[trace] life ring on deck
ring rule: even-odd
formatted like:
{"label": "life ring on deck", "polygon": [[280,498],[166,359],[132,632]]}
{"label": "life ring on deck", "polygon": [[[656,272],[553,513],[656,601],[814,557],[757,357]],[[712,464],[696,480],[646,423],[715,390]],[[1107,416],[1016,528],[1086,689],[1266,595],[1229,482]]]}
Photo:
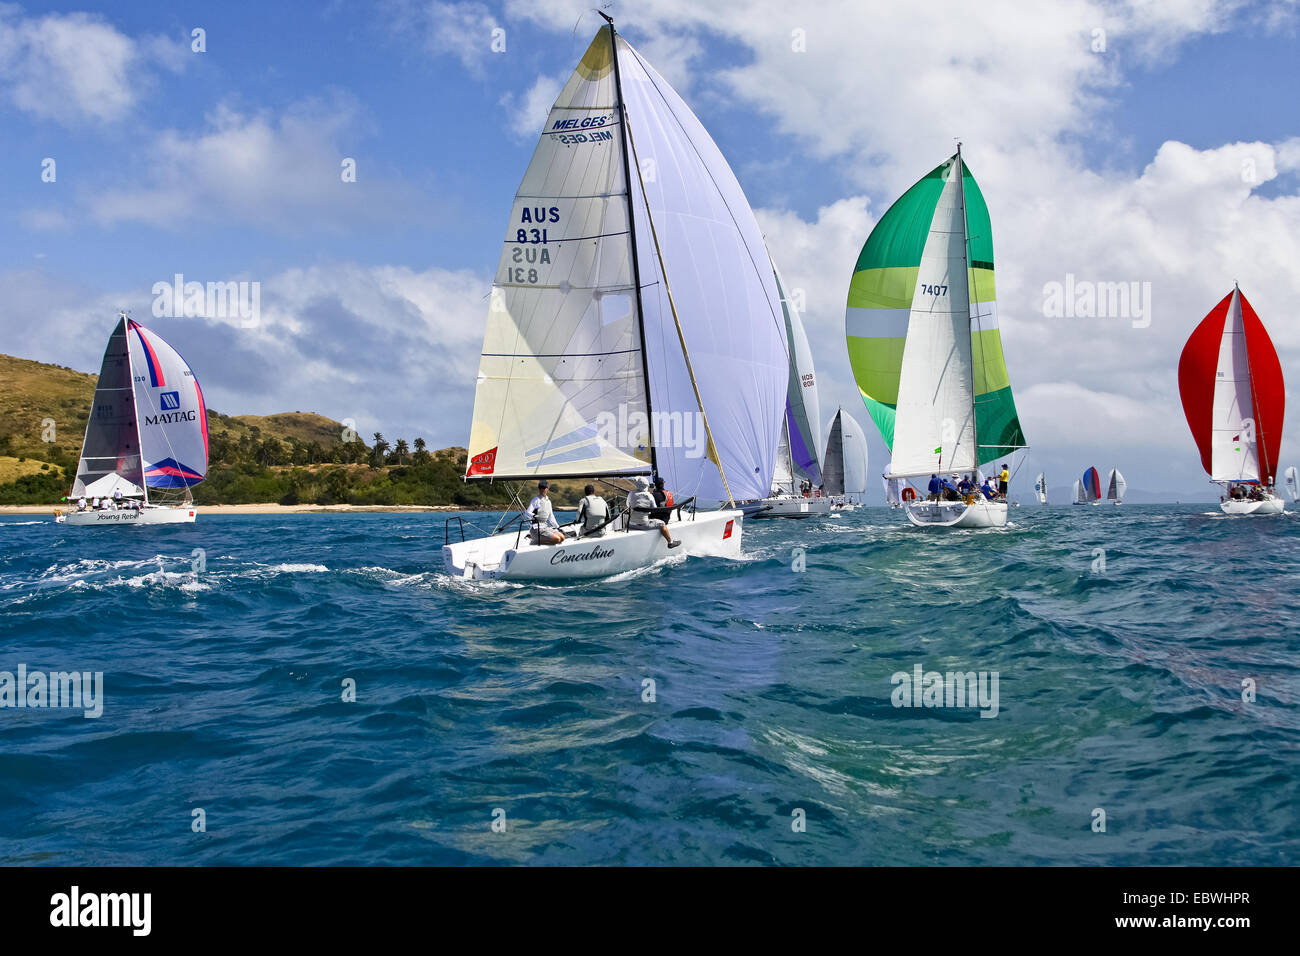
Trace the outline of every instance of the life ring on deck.
{"label": "life ring on deck", "polygon": [[905,486],[902,490],[901,497],[904,502],[910,502],[915,500],[917,496],[915,489],[910,486]]}

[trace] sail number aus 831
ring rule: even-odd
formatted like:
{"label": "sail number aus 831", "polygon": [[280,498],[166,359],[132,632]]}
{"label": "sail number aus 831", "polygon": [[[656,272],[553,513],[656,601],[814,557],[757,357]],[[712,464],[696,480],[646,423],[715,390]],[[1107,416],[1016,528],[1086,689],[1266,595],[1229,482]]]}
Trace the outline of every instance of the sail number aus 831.
{"label": "sail number aus 831", "polygon": [[948,295],[948,286],[945,284],[937,284],[933,285],[929,284],[921,283],[920,286],[922,292],[925,294],[940,296],[939,295]]}

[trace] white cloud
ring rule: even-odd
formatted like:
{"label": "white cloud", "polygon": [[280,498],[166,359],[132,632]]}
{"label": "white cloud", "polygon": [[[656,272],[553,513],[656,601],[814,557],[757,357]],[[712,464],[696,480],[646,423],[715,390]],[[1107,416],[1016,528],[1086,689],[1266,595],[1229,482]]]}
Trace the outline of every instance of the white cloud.
{"label": "white cloud", "polygon": [[542,128],[551,107],[560,94],[568,74],[550,76],[544,74],[538,76],[533,85],[520,97],[511,92],[504,94],[500,102],[507,113],[507,125],[512,134],[523,140],[535,140]]}
{"label": "white cloud", "polygon": [[[400,33],[418,35],[428,50],[436,55],[449,55],[458,59],[467,70],[476,75],[481,75],[487,58],[493,54],[494,31],[502,27],[487,5],[475,0],[399,0],[391,6],[393,28]],[[509,50],[509,37],[507,33],[504,38]]]}
{"label": "white cloud", "polygon": [[[194,133],[166,130],[153,142],[141,145],[142,185],[107,190],[91,200],[91,212],[100,223],[142,222],[173,230],[247,222],[280,233],[299,234],[320,228],[343,230],[365,223],[413,219],[425,203],[403,184],[386,180],[356,149],[365,132],[357,105],[343,96],[330,102],[308,101],[276,115],[265,112],[246,113],[224,104],[208,115],[206,128]],[[356,159],[356,182],[344,182],[342,162]]]}
{"label": "white cloud", "polygon": [[19,7],[0,4],[0,92],[21,112],[71,125],[86,121],[105,123],[123,119],[137,103],[143,90],[152,84],[154,67],[177,71],[183,68],[183,60],[177,54],[179,43],[156,35],[133,40],[99,17],[88,13],[50,14],[39,18],[25,17]]}

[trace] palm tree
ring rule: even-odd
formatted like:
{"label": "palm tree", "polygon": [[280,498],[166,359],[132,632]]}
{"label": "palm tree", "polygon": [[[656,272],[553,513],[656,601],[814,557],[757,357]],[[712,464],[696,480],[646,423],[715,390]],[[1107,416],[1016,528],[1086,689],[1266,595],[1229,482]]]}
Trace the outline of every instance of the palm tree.
{"label": "palm tree", "polygon": [[405,439],[398,439],[394,447],[391,460],[397,464],[403,464],[405,459],[409,454],[409,447]]}

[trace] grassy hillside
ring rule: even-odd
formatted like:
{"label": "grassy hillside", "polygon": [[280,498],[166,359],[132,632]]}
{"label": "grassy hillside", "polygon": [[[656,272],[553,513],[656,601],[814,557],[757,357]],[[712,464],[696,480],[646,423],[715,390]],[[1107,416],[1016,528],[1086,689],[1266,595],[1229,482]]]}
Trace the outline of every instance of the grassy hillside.
{"label": "grassy hillside", "polygon": [[[421,438],[363,441],[363,436],[347,434],[342,423],[317,414],[297,411],[264,416],[223,414],[208,409],[210,466],[207,479],[193,490],[197,503],[390,504],[500,506],[509,498],[504,486],[462,482],[467,452],[463,447],[429,451]],[[0,357],[0,504],[55,504],[70,491],[98,375],[4,355]],[[557,501],[575,501],[582,494],[568,483],[555,489]]]}

